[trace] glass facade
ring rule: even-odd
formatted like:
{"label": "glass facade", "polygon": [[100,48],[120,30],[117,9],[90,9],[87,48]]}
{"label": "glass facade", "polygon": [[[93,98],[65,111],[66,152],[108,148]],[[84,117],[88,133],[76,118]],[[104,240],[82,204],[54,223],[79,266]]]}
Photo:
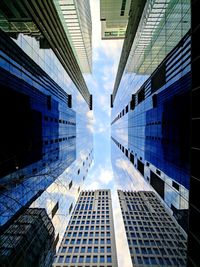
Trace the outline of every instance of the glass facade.
{"label": "glass facade", "polygon": [[200,217],[200,203],[199,199],[200,183],[200,174],[199,170],[200,154],[200,141],[199,137],[200,121],[200,111],[199,107],[200,99],[200,81],[199,76],[200,60],[200,52],[199,48],[200,44],[200,24],[199,15],[197,11],[199,6],[199,2],[191,0],[192,14],[191,40],[192,52],[191,66],[192,74],[192,80],[191,103],[191,128],[191,148],[190,152],[191,168],[190,188],[189,201],[189,221],[188,244],[188,266],[194,267],[195,266],[200,266],[200,259],[199,255],[200,247],[200,233],[199,229]]}
{"label": "glass facade", "polygon": [[111,39],[122,39],[125,37],[126,29],[128,23],[129,11],[131,3],[131,1],[129,0],[125,0],[121,1],[117,0],[110,0],[108,1],[104,0],[100,0],[100,10],[101,30],[101,35],[102,39],[108,40]]}
{"label": "glass facade", "polygon": [[[85,180],[93,159],[93,138],[91,130],[93,114],[88,100],[90,95],[83,82],[77,86],[77,79],[83,79],[80,69],[75,68],[76,64],[70,61],[72,57],[67,58],[72,67],[68,73],[62,59],[57,56],[56,50],[44,36],[33,20],[25,10],[19,8],[18,2],[14,5],[3,0],[0,10],[0,79],[1,89],[0,93],[2,130],[0,139],[1,145],[0,171],[1,183],[0,206],[0,223],[2,230],[6,230],[28,206],[34,209],[44,208],[53,225],[55,234],[54,241],[54,247],[59,246],[60,238],[63,234],[75,201]],[[32,3],[29,3],[28,9],[32,7]]]}
{"label": "glass facade", "polygon": [[[149,183],[172,211],[175,217],[182,227],[187,231],[187,221],[189,182],[189,118],[190,102],[189,98],[191,85],[191,48],[190,25],[190,1],[165,1],[161,3],[158,1],[147,1],[131,49],[119,86],[116,91],[117,92],[113,100],[112,119],[112,150],[118,150],[117,154],[112,152],[114,170],[124,161],[123,172],[130,176],[129,184],[136,183],[138,176],[143,177],[147,183]],[[139,174],[135,175],[130,168]]]}
{"label": "glass facade", "polygon": [[6,231],[2,234],[1,239],[0,250],[1,262],[2,266],[7,266],[9,267],[14,266],[19,267],[23,267],[27,266],[27,262],[30,267],[37,267],[41,266],[48,267],[51,265],[51,260],[55,253],[55,247],[53,244],[55,234],[53,225],[46,212],[45,209],[27,209],[24,213],[20,215]]}
{"label": "glass facade", "polygon": [[73,0],[69,1],[65,0],[60,1],[58,0],[54,0],[55,5],[57,9],[58,13],[66,32],[67,32],[72,47],[77,59],[78,59],[80,68],[82,72],[87,73],[91,73],[92,69],[92,28],[90,8],[89,0]]}

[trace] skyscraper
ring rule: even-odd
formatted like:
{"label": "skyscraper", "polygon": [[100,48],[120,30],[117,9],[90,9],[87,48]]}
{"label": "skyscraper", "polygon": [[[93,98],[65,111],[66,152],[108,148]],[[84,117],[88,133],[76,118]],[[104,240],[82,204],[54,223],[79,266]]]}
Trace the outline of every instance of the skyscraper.
{"label": "skyscraper", "polygon": [[94,191],[82,191],[80,194],[72,215],[69,222],[60,247],[55,259],[53,266],[63,266],[63,264],[68,267],[73,266],[95,266],[114,267],[118,266],[117,263],[116,249],[112,209],[111,194],[110,190],[96,190]]}
{"label": "skyscraper", "polygon": [[200,233],[198,225],[200,224],[200,204],[199,200],[200,184],[200,170],[199,172],[200,152],[199,132],[200,114],[199,104],[200,98],[200,81],[199,76],[200,60],[199,62],[200,54],[199,46],[200,44],[200,30],[199,32],[200,26],[199,15],[197,11],[199,8],[199,1],[191,1],[192,13],[191,41],[192,51],[191,69],[192,73],[192,81],[191,104],[191,151],[190,155],[191,167],[190,192],[189,203],[189,221],[188,244],[188,266],[200,266],[200,259],[199,255],[200,247]]}
{"label": "skyscraper", "polygon": [[189,121],[191,77],[191,48],[190,25],[190,1],[166,1],[162,2],[156,1],[146,1],[143,12],[140,17],[138,26],[135,32],[131,30],[134,19],[130,12],[130,17],[114,87],[111,99],[112,113],[112,145],[118,149],[117,154],[113,152],[113,165],[116,175],[121,167],[133,181],[135,178],[126,167],[120,166],[118,159],[125,155],[124,160],[132,164],[137,171],[154,189],[171,209],[179,224],[187,231],[188,214],[189,174]]}
{"label": "skyscraper", "polygon": [[82,72],[87,73],[91,73],[92,69],[92,26],[90,8],[89,0],[76,0],[68,1],[66,0],[62,1],[54,0],[55,5],[62,23],[68,35],[69,40],[78,61]]}
{"label": "skyscraper", "polygon": [[[85,179],[93,158],[93,138],[90,130],[92,121],[92,98],[84,80],[79,64],[81,53],[75,52],[75,42],[71,41],[69,33],[65,29],[57,10],[55,1],[2,1],[0,5],[0,96],[1,105],[0,112],[2,127],[0,142],[1,149],[0,160],[1,191],[0,198],[0,222],[1,230],[5,231],[21,216],[26,212],[27,208],[33,209],[44,208],[53,225],[55,234],[54,247],[58,246],[65,227],[66,219],[71,211],[75,200]],[[87,28],[91,36],[91,21],[83,18],[79,22],[80,33]],[[84,9],[90,19],[90,11],[89,6],[85,4]],[[75,12],[81,12],[77,1]],[[67,199],[67,203],[63,203],[63,199]],[[88,53],[92,53],[90,46]]]}
{"label": "skyscraper", "polygon": [[105,1],[107,0],[100,0],[100,10],[101,30],[101,35],[102,39],[123,39],[125,36],[127,26],[128,22],[130,6],[131,4],[131,0],[125,0],[121,1],[117,0],[113,1],[114,0]]}
{"label": "skyscraper", "polygon": [[13,224],[8,227],[1,237],[0,251],[1,259],[1,266],[6,266],[13,267],[11,266],[22,267],[28,266],[33,267],[40,266],[49,267],[52,262],[52,258],[55,254],[54,237],[55,234],[53,225],[45,210],[46,209],[28,209],[16,219]]}
{"label": "skyscraper", "polygon": [[118,194],[127,238],[133,266],[144,266],[148,265],[153,266],[186,266],[186,254],[187,248],[186,244],[187,236],[170,213],[163,206],[153,191],[124,191],[118,190]]}

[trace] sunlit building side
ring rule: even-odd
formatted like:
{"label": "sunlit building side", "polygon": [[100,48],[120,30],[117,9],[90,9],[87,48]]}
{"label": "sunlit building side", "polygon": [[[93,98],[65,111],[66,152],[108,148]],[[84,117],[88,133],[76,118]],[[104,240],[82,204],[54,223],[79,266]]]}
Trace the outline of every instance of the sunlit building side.
{"label": "sunlit building side", "polygon": [[174,218],[164,207],[156,196],[155,192],[149,191],[126,191],[118,190],[118,194],[128,244],[133,266],[137,267],[150,265],[151,266],[186,266],[187,258],[186,254],[187,248],[187,236],[183,230],[179,226]]}
{"label": "sunlit building side", "polygon": [[64,28],[67,33],[69,40],[80,66],[82,73],[92,73],[92,25],[91,18],[90,5],[89,0],[70,0],[72,1],[65,0],[59,1],[61,0],[53,0]]}
{"label": "sunlit building side", "polygon": [[111,194],[111,190],[103,190],[87,191],[81,191],[64,235],[58,252],[55,258],[53,266],[58,267],[65,266],[69,267],[76,266],[91,266],[118,267],[117,260],[115,238]]}

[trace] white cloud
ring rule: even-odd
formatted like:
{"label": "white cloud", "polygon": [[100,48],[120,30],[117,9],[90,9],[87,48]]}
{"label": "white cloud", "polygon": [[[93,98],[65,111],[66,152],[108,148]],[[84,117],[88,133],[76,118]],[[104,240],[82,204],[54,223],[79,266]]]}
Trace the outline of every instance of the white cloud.
{"label": "white cloud", "polygon": [[109,183],[111,183],[114,179],[113,173],[109,161],[106,161],[105,164],[95,164],[95,162],[92,168],[91,168],[86,180],[86,185],[85,183],[86,188],[94,188],[91,186],[95,186],[95,189],[106,188],[107,188]]}
{"label": "white cloud", "polygon": [[94,122],[93,111],[91,110],[87,112],[86,115],[90,122]]}
{"label": "white cloud", "polygon": [[81,95],[82,94],[77,94],[77,101],[78,103],[82,103],[85,102],[85,101]]}
{"label": "white cloud", "polygon": [[113,174],[112,170],[108,169],[101,168],[100,171],[100,173],[98,179],[100,182],[106,185],[112,181],[113,179]]}
{"label": "white cloud", "polygon": [[95,132],[94,125],[90,124],[87,124],[86,126],[89,131],[94,134]]}
{"label": "white cloud", "polygon": [[90,182],[92,183],[87,183],[87,177],[86,180],[86,185],[83,187],[85,187],[84,190],[95,190],[100,189],[100,183],[96,181]]}

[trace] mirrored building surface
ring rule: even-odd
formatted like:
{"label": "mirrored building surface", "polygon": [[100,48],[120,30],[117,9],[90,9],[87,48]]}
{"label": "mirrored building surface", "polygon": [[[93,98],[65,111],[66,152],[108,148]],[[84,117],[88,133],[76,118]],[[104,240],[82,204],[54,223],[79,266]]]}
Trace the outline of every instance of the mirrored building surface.
{"label": "mirrored building surface", "polygon": [[[61,21],[54,2],[28,1],[2,1],[0,8],[0,91],[2,132],[1,130],[0,175],[1,192],[0,197],[0,222],[1,230],[5,231],[14,224],[17,219],[29,208],[34,209],[44,209],[54,228],[54,248],[59,245],[60,239],[64,232],[65,226],[77,197],[93,159],[93,137],[90,129],[93,122],[92,99],[83,77],[79,64],[79,60],[70,41],[69,33],[65,30]],[[91,27],[89,20],[87,27]],[[88,9],[88,17],[91,11]],[[85,9],[89,8],[86,4]]]}
{"label": "mirrored building surface", "polygon": [[125,0],[121,1],[117,0],[100,0],[100,10],[101,30],[101,35],[102,39],[108,40],[115,39],[123,39],[125,36],[127,26],[128,22],[130,6],[131,4],[131,0]]}
{"label": "mirrored building surface", "polygon": [[[188,202],[190,173],[189,160],[189,122],[191,78],[191,52],[190,19],[190,1],[146,1],[138,26],[135,36],[131,44],[125,41],[124,43],[117,75],[113,92],[111,99],[112,113],[112,119],[111,123],[112,131],[112,149],[117,148],[119,157],[118,161],[123,158],[128,166],[131,164],[134,168],[157,193],[160,197],[173,212],[175,217],[183,229],[187,232],[188,226]],[[113,163],[114,169],[116,165],[116,156],[114,156],[115,160]],[[129,172],[128,168],[124,168],[125,173]],[[130,48],[130,52],[127,54],[126,48]],[[125,63],[122,59],[128,56]],[[127,27],[127,35],[129,32],[129,25]],[[133,174],[132,176],[133,184],[135,179]],[[131,16],[128,24],[131,23]]]}
{"label": "mirrored building surface", "polygon": [[29,208],[15,220],[13,224],[9,226],[6,230],[1,236],[0,252],[1,258],[1,266],[10,266],[23,267],[27,266],[36,267],[42,266],[47,267],[51,265],[52,259],[55,253],[54,238],[55,233],[53,225],[45,210],[46,209],[31,209]]}
{"label": "mirrored building surface", "polygon": [[69,40],[80,66],[82,72],[87,73],[92,73],[92,26],[89,0],[53,0],[64,28],[68,35]]}

